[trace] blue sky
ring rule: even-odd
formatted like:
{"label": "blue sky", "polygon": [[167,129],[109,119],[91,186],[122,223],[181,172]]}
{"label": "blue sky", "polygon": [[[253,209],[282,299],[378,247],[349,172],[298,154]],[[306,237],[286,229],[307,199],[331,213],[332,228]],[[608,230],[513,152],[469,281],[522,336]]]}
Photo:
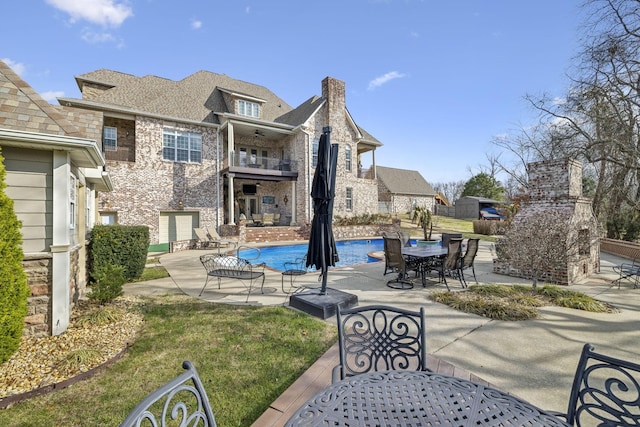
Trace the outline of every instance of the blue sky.
{"label": "blue sky", "polygon": [[569,85],[565,75],[578,48],[578,30],[581,23],[580,0],[308,0],[264,0],[260,1],[210,0],[28,0],[3,5],[4,17],[0,32],[0,56],[46,99],[57,104],[56,97],[81,97],[73,76],[104,68],[141,76],[150,74],[177,80],[203,69],[265,86],[294,107],[314,95],[321,95],[321,80],[329,75],[346,82],[347,107],[357,123],[385,144],[376,153],[377,165],[417,170],[431,183],[465,180],[487,163],[485,153],[499,153],[490,140],[532,122],[534,114],[522,99],[528,93],[563,97]]}

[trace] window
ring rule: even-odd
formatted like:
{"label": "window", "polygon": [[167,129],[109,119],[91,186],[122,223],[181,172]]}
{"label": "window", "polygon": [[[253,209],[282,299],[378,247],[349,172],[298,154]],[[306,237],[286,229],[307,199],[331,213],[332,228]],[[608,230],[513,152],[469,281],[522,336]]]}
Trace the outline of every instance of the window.
{"label": "window", "polygon": [[87,185],[85,188],[85,224],[88,230],[92,228],[92,192]]}
{"label": "window", "polygon": [[345,202],[346,206],[346,210],[351,211],[353,208],[353,190],[351,187],[347,187],[346,190],[346,197]]}
{"label": "window", "polygon": [[201,163],[202,159],[202,139],[201,134],[189,132],[163,129],[163,159],[172,161],[181,162]]}
{"label": "window", "polygon": [[316,168],[318,161],[319,143],[319,139],[318,141],[317,139],[313,141],[312,148],[312,166]]}
{"label": "window", "polygon": [[103,129],[103,151],[117,151],[117,128],[113,127],[105,126]]}
{"label": "window", "polygon": [[346,168],[346,170],[350,172],[351,170],[352,161],[351,156],[351,148],[348,144],[345,148]]}
{"label": "window", "polygon": [[76,225],[77,211],[76,213],[77,207],[77,179],[74,175],[70,175],[69,180],[69,194],[70,224],[69,223],[70,229],[75,229]]}
{"label": "window", "polygon": [[259,118],[260,116],[260,106],[256,103],[243,100],[238,100],[238,114],[241,115]]}
{"label": "window", "polygon": [[107,212],[105,213],[100,213],[101,220],[101,224],[104,225],[113,225],[117,224],[117,213],[113,212]]}

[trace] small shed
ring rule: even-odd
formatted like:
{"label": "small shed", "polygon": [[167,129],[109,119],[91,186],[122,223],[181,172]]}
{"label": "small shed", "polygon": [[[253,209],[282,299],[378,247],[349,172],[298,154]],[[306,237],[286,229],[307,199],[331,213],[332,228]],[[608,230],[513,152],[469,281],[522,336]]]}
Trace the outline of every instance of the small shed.
{"label": "small shed", "polygon": [[483,197],[469,196],[464,196],[455,201],[455,218],[460,219],[480,219],[480,211],[485,208],[495,207],[496,208],[504,204],[503,202]]}

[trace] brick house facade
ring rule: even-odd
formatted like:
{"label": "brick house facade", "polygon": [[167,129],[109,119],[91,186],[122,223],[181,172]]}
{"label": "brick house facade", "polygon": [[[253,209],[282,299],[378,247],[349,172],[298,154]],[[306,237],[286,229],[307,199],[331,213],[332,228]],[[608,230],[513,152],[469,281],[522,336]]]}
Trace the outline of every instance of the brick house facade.
{"label": "brick house facade", "polygon": [[[98,194],[98,208],[104,223],[117,223],[125,225],[145,225],[149,227],[152,249],[167,249],[170,242],[194,239],[193,227],[217,228],[222,235],[233,233],[241,219],[250,220],[253,213],[280,213],[280,225],[302,226],[309,223],[313,216],[310,189],[315,167],[315,152],[323,127],[332,126],[331,142],[339,145],[334,215],[346,217],[377,211],[378,184],[375,178],[375,149],[382,144],[356,124],[346,108],[345,83],[329,76],[322,81],[320,97],[313,96],[294,109],[267,88],[205,71],[197,72],[177,82],[153,76],[138,77],[109,70],[99,70],[76,77],[82,95],[81,99],[59,98],[60,104],[100,112],[104,118],[105,155],[114,190]],[[363,173],[359,166],[362,155],[370,155],[373,163],[370,173]]]}

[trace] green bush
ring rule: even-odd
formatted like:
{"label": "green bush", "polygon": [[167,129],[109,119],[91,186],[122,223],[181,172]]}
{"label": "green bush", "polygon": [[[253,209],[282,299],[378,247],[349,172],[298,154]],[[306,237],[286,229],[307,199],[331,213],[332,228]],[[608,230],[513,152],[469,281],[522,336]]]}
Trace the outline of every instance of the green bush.
{"label": "green bush", "polygon": [[123,274],[126,281],[134,280],[142,275],[145,267],[149,242],[149,228],[144,226],[98,225],[92,229],[89,247],[89,267],[91,276],[95,281],[97,272],[103,267],[111,265],[120,266],[124,268]]}
{"label": "green bush", "polygon": [[377,213],[373,214],[366,214],[358,215],[350,217],[345,217],[335,216],[333,221],[334,225],[341,226],[365,225],[382,224],[387,224],[391,222],[391,216],[387,214],[380,214]]}
{"label": "green bush", "polygon": [[122,289],[125,279],[123,273],[125,267],[113,265],[106,265],[98,268],[94,273],[94,281],[91,286],[91,291],[88,295],[89,299],[98,303],[103,304],[111,302],[116,298],[124,293]]}
{"label": "green bush", "polygon": [[27,314],[27,299],[30,294],[26,274],[23,269],[22,262],[24,256],[22,246],[21,224],[14,211],[13,200],[6,195],[4,159],[0,153],[0,281],[0,363],[4,362],[18,349],[24,326],[24,320]]}

